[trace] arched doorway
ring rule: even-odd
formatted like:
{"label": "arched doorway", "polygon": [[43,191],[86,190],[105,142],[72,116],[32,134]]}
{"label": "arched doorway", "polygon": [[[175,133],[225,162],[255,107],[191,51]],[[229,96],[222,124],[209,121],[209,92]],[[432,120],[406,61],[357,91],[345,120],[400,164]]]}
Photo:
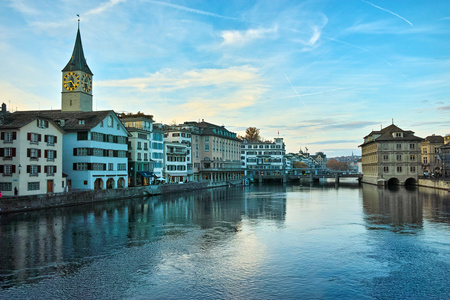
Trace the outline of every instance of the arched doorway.
{"label": "arched doorway", "polygon": [[120,188],[124,188],[125,186],[125,179],[121,177],[120,179],[119,177],[117,184],[119,189]]}
{"label": "arched doorway", "polygon": [[400,183],[398,179],[396,178],[392,178],[388,180],[388,185],[399,185]]}
{"label": "arched doorway", "polygon": [[94,183],[94,188],[95,190],[99,190],[103,189],[103,180],[101,178],[97,178]]}
{"label": "arched doorway", "polygon": [[405,182],[405,186],[413,186],[417,185],[417,181],[413,178],[408,178]]}
{"label": "arched doorway", "polygon": [[115,185],[115,182],[113,178],[109,178],[107,181],[106,186],[107,189],[113,189]]}

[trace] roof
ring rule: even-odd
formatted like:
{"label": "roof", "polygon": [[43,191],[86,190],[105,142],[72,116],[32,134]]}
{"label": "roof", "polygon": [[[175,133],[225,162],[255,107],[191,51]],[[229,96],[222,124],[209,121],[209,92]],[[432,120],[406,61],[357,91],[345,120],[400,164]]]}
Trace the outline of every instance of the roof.
{"label": "roof", "polygon": [[[71,111],[51,110],[43,110],[39,111],[16,111],[10,115],[21,120],[29,119],[33,117],[38,117],[51,119],[66,131],[77,131],[90,130],[96,126],[110,114],[115,114],[114,110],[96,111],[91,111],[87,112],[81,111]],[[84,124],[79,124],[79,120],[84,120]],[[64,119],[63,123],[59,122]]]}
{"label": "roof", "polygon": [[23,114],[21,114],[11,113],[4,116],[2,125],[0,125],[0,129],[18,129],[23,127],[36,120],[37,119],[41,119],[46,120],[61,131],[61,132],[65,132],[64,131],[57,123],[53,121],[53,119],[43,115],[40,115],[38,111],[33,112],[35,113]]}
{"label": "roof", "polygon": [[444,138],[442,136],[438,135],[431,135],[433,136],[428,136],[425,138],[428,142],[433,143],[444,143]]}
{"label": "roof", "polygon": [[239,141],[241,140],[237,137],[236,133],[232,132],[227,129],[223,125],[221,126],[210,123],[204,121],[200,122],[191,121],[184,122],[184,124],[191,126],[193,126],[199,128],[199,134],[202,135],[212,135],[234,140]]}
{"label": "roof", "polygon": [[85,58],[83,49],[82,44],[80,32],[79,28],[78,27],[76,39],[73,52],[71,57],[69,61],[65,67],[62,71],[64,72],[67,71],[82,71],[88,74],[93,75],[89,67],[88,66]]}
{"label": "roof", "polygon": [[[372,141],[366,142],[359,146],[362,146],[373,142],[390,141],[421,141],[424,139],[419,137],[415,136],[413,131],[405,131],[393,124],[379,131],[373,131],[368,135],[363,138],[365,139],[370,136],[377,135],[379,136],[375,138]],[[403,137],[394,137],[393,134],[395,132],[399,132],[403,133]]]}

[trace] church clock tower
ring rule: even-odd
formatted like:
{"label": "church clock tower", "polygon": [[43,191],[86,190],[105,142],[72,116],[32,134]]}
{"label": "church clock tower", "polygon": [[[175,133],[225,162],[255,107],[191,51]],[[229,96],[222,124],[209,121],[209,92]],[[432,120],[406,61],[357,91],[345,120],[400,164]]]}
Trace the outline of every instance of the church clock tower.
{"label": "church clock tower", "polygon": [[77,34],[74,49],[70,60],[62,71],[62,88],[61,111],[92,111],[92,101],[93,103],[92,86],[93,82],[92,79],[93,75],[87,64],[84,54],[82,46],[80,31],[78,26]]}

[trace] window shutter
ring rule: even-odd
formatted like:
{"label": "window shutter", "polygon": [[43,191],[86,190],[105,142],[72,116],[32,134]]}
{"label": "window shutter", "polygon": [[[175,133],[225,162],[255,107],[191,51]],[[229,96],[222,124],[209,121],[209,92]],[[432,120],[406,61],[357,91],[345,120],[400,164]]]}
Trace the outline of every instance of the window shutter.
{"label": "window shutter", "polygon": [[57,136],[54,136],[54,143],[57,143]]}
{"label": "window shutter", "polygon": [[54,170],[54,173],[58,172],[57,171],[57,166],[53,166]]}
{"label": "window shutter", "polygon": [[48,173],[48,166],[44,166],[44,173]]}
{"label": "window shutter", "polygon": [[30,173],[31,171],[31,166],[29,165],[27,165],[27,173]]}
{"label": "window shutter", "polygon": [[48,150],[44,150],[44,158],[48,158]]}
{"label": "window shutter", "polygon": [[14,165],[12,165],[12,173],[16,173],[16,166]]}
{"label": "window shutter", "polygon": [[42,141],[41,140],[41,134],[38,134],[38,142]]}
{"label": "window shutter", "polygon": [[31,149],[29,148],[27,148],[27,157],[30,157],[31,155]]}
{"label": "window shutter", "polygon": [[16,140],[17,136],[17,133],[15,132],[12,133],[13,140]]}
{"label": "window shutter", "polygon": [[73,163],[73,170],[77,170],[77,163]]}
{"label": "window shutter", "polygon": [[44,138],[44,142],[48,142],[48,135],[45,135]]}
{"label": "window shutter", "polygon": [[12,156],[15,157],[16,157],[16,148],[12,148]]}
{"label": "window shutter", "polygon": [[41,149],[38,149],[38,157],[41,157]]}
{"label": "window shutter", "polygon": [[0,148],[0,157],[4,157],[4,148]]}
{"label": "window shutter", "polygon": [[0,165],[0,173],[4,173],[4,165]]}
{"label": "window shutter", "polygon": [[73,148],[73,156],[77,156],[77,148]]}
{"label": "window shutter", "polygon": [[1,132],[1,140],[4,140],[5,138],[5,132]]}
{"label": "window shutter", "polygon": [[31,133],[27,133],[27,140],[31,140]]}
{"label": "window shutter", "polygon": [[57,156],[57,151],[54,151],[54,157],[56,160]]}
{"label": "window shutter", "polygon": [[41,173],[41,167],[39,164],[37,167],[37,173]]}

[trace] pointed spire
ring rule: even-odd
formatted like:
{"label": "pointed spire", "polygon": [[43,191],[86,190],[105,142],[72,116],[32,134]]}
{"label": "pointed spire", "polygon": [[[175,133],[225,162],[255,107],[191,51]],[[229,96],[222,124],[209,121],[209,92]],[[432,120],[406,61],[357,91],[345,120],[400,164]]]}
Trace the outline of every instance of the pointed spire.
{"label": "pointed spire", "polygon": [[76,39],[74,49],[71,57],[69,61],[65,67],[62,71],[82,71],[88,74],[93,75],[90,69],[87,64],[84,54],[81,39],[80,31],[79,27],[79,23],[78,22],[78,27]]}

